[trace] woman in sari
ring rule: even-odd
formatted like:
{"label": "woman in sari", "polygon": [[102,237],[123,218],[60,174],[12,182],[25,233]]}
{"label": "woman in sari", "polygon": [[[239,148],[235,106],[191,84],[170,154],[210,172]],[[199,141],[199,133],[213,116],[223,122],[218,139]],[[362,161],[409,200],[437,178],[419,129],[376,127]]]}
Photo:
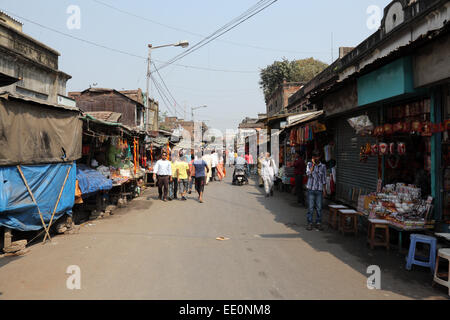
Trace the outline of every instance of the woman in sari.
{"label": "woman in sari", "polygon": [[219,159],[219,163],[216,167],[217,175],[220,181],[222,181],[226,174],[224,167],[224,161],[222,156],[221,155]]}

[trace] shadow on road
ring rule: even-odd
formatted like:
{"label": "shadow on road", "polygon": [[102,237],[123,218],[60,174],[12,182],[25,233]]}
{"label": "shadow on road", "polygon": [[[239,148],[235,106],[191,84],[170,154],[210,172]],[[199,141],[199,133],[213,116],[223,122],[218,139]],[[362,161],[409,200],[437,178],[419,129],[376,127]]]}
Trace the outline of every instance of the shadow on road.
{"label": "shadow on road", "polygon": [[296,203],[296,197],[292,194],[284,192],[275,191],[273,197],[265,198],[264,189],[258,187],[257,180],[253,177],[250,184],[253,188],[249,194],[256,195],[258,201],[269,211],[273,214],[276,222],[282,223],[296,233],[294,234],[260,234],[260,238],[302,239],[318,252],[327,252],[355,270],[368,277],[367,268],[372,265],[377,265],[381,268],[382,276],[382,289],[401,295],[415,299],[448,298],[446,288],[437,286],[433,290],[431,286],[433,277],[429,269],[413,266],[412,271],[406,271],[405,266],[405,255],[398,252],[396,248],[387,251],[383,248],[370,249],[366,242],[367,233],[361,231],[358,236],[340,234],[335,230],[328,228],[325,222],[328,221],[328,211],[324,210],[322,218],[325,231],[306,231],[307,222],[306,217],[307,209]]}

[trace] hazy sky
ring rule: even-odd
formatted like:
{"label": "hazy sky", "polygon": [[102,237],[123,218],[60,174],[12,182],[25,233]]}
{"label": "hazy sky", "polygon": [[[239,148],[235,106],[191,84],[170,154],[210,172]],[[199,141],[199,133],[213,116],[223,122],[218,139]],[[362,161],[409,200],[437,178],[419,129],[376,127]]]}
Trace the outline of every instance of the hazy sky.
{"label": "hazy sky", "polygon": [[[281,58],[296,59],[312,57],[330,64],[331,60],[332,33],[333,37],[334,59],[338,54],[338,46],[355,46],[375,31],[367,28],[368,6],[375,5],[383,8],[391,1],[385,0],[281,0],[215,41],[177,62],[184,65],[240,72],[220,72],[195,69],[172,65],[160,71],[161,75],[178,103],[178,116],[190,118],[192,106],[208,105],[208,108],[195,110],[195,120],[206,120],[207,125],[220,129],[235,128],[245,116],[256,117],[257,113],[265,112],[264,98],[259,85],[259,70]],[[98,0],[130,13],[134,16],[107,7],[94,0],[0,0],[1,9],[67,34],[142,57],[147,57],[147,44],[159,45],[174,43],[180,40],[187,40],[193,45],[202,39],[198,34],[207,36],[255,4],[257,0],[230,0],[226,1],[208,0],[148,0],[144,1]],[[24,32],[62,53],[59,68],[73,77],[68,83],[68,91],[84,90],[94,83],[99,87],[126,89],[146,88],[146,59],[126,55],[94,46],[54,32],[18,18],[24,23]],[[154,50],[152,56],[157,66],[185,50],[176,46]],[[67,22],[69,15],[66,10],[71,4],[80,7],[81,29],[68,29]],[[152,96],[161,99],[152,85]],[[168,109],[160,102],[162,112]]]}

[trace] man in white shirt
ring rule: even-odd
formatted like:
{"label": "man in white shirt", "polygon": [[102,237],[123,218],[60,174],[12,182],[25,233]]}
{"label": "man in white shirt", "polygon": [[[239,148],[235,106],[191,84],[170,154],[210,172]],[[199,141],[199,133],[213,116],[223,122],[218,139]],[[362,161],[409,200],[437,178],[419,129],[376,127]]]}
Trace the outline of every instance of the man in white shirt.
{"label": "man in white shirt", "polygon": [[211,153],[210,155],[208,149],[203,156],[202,159],[207,163],[208,171],[206,178],[206,180],[205,184],[207,185],[209,182],[211,178],[212,172],[212,160]]}
{"label": "man in white shirt", "polygon": [[[169,185],[169,181],[172,181],[172,166],[171,162],[167,158],[167,153],[163,151],[162,159],[158,160],[155,165],[153,171],[153,181],[157,181],[159,197],[159,201],[163,199],[164,202],[167,202],[168,191]],[[162,198],[163,192],[164,187],[164,198]],[[157,175],[157,180],[155,179]]]}
{"label": "man in white shirt", "polygon": [[276,165],[273,159],[271,158],[270,153],[266,153],[266,156],[262,161],[261,175],[264,182],[266,197],[273,196],[273,186],[274,182],[275,174],[277,170]]}
{"label": "man in white shirt", "polygon": [[218,154],[213,149],[211,156],[211,162],[212,172],[212,176],[211,180],[214,181],[216,181],[216,175],[217,173],[216,168],[219,162]]}

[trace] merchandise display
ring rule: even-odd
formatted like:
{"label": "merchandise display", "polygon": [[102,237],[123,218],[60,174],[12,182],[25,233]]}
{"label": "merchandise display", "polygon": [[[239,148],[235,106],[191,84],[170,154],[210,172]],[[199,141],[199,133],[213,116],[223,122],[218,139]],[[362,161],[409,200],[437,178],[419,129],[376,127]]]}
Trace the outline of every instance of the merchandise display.
{"label": "merchandise display", "polygon": [[385,186],[380,193],[372,193],[366,196],[360,196],[358,203],[358,210],[372,219],[383,219],[389,221],[389,223],[403,229],[426,228],[432,228],[434,223],[430,218],[430,213],[433,207],[431,196],[426,200],[422,199],[421,189],[414,185],[409,185],[402,183],[398,183]]}

